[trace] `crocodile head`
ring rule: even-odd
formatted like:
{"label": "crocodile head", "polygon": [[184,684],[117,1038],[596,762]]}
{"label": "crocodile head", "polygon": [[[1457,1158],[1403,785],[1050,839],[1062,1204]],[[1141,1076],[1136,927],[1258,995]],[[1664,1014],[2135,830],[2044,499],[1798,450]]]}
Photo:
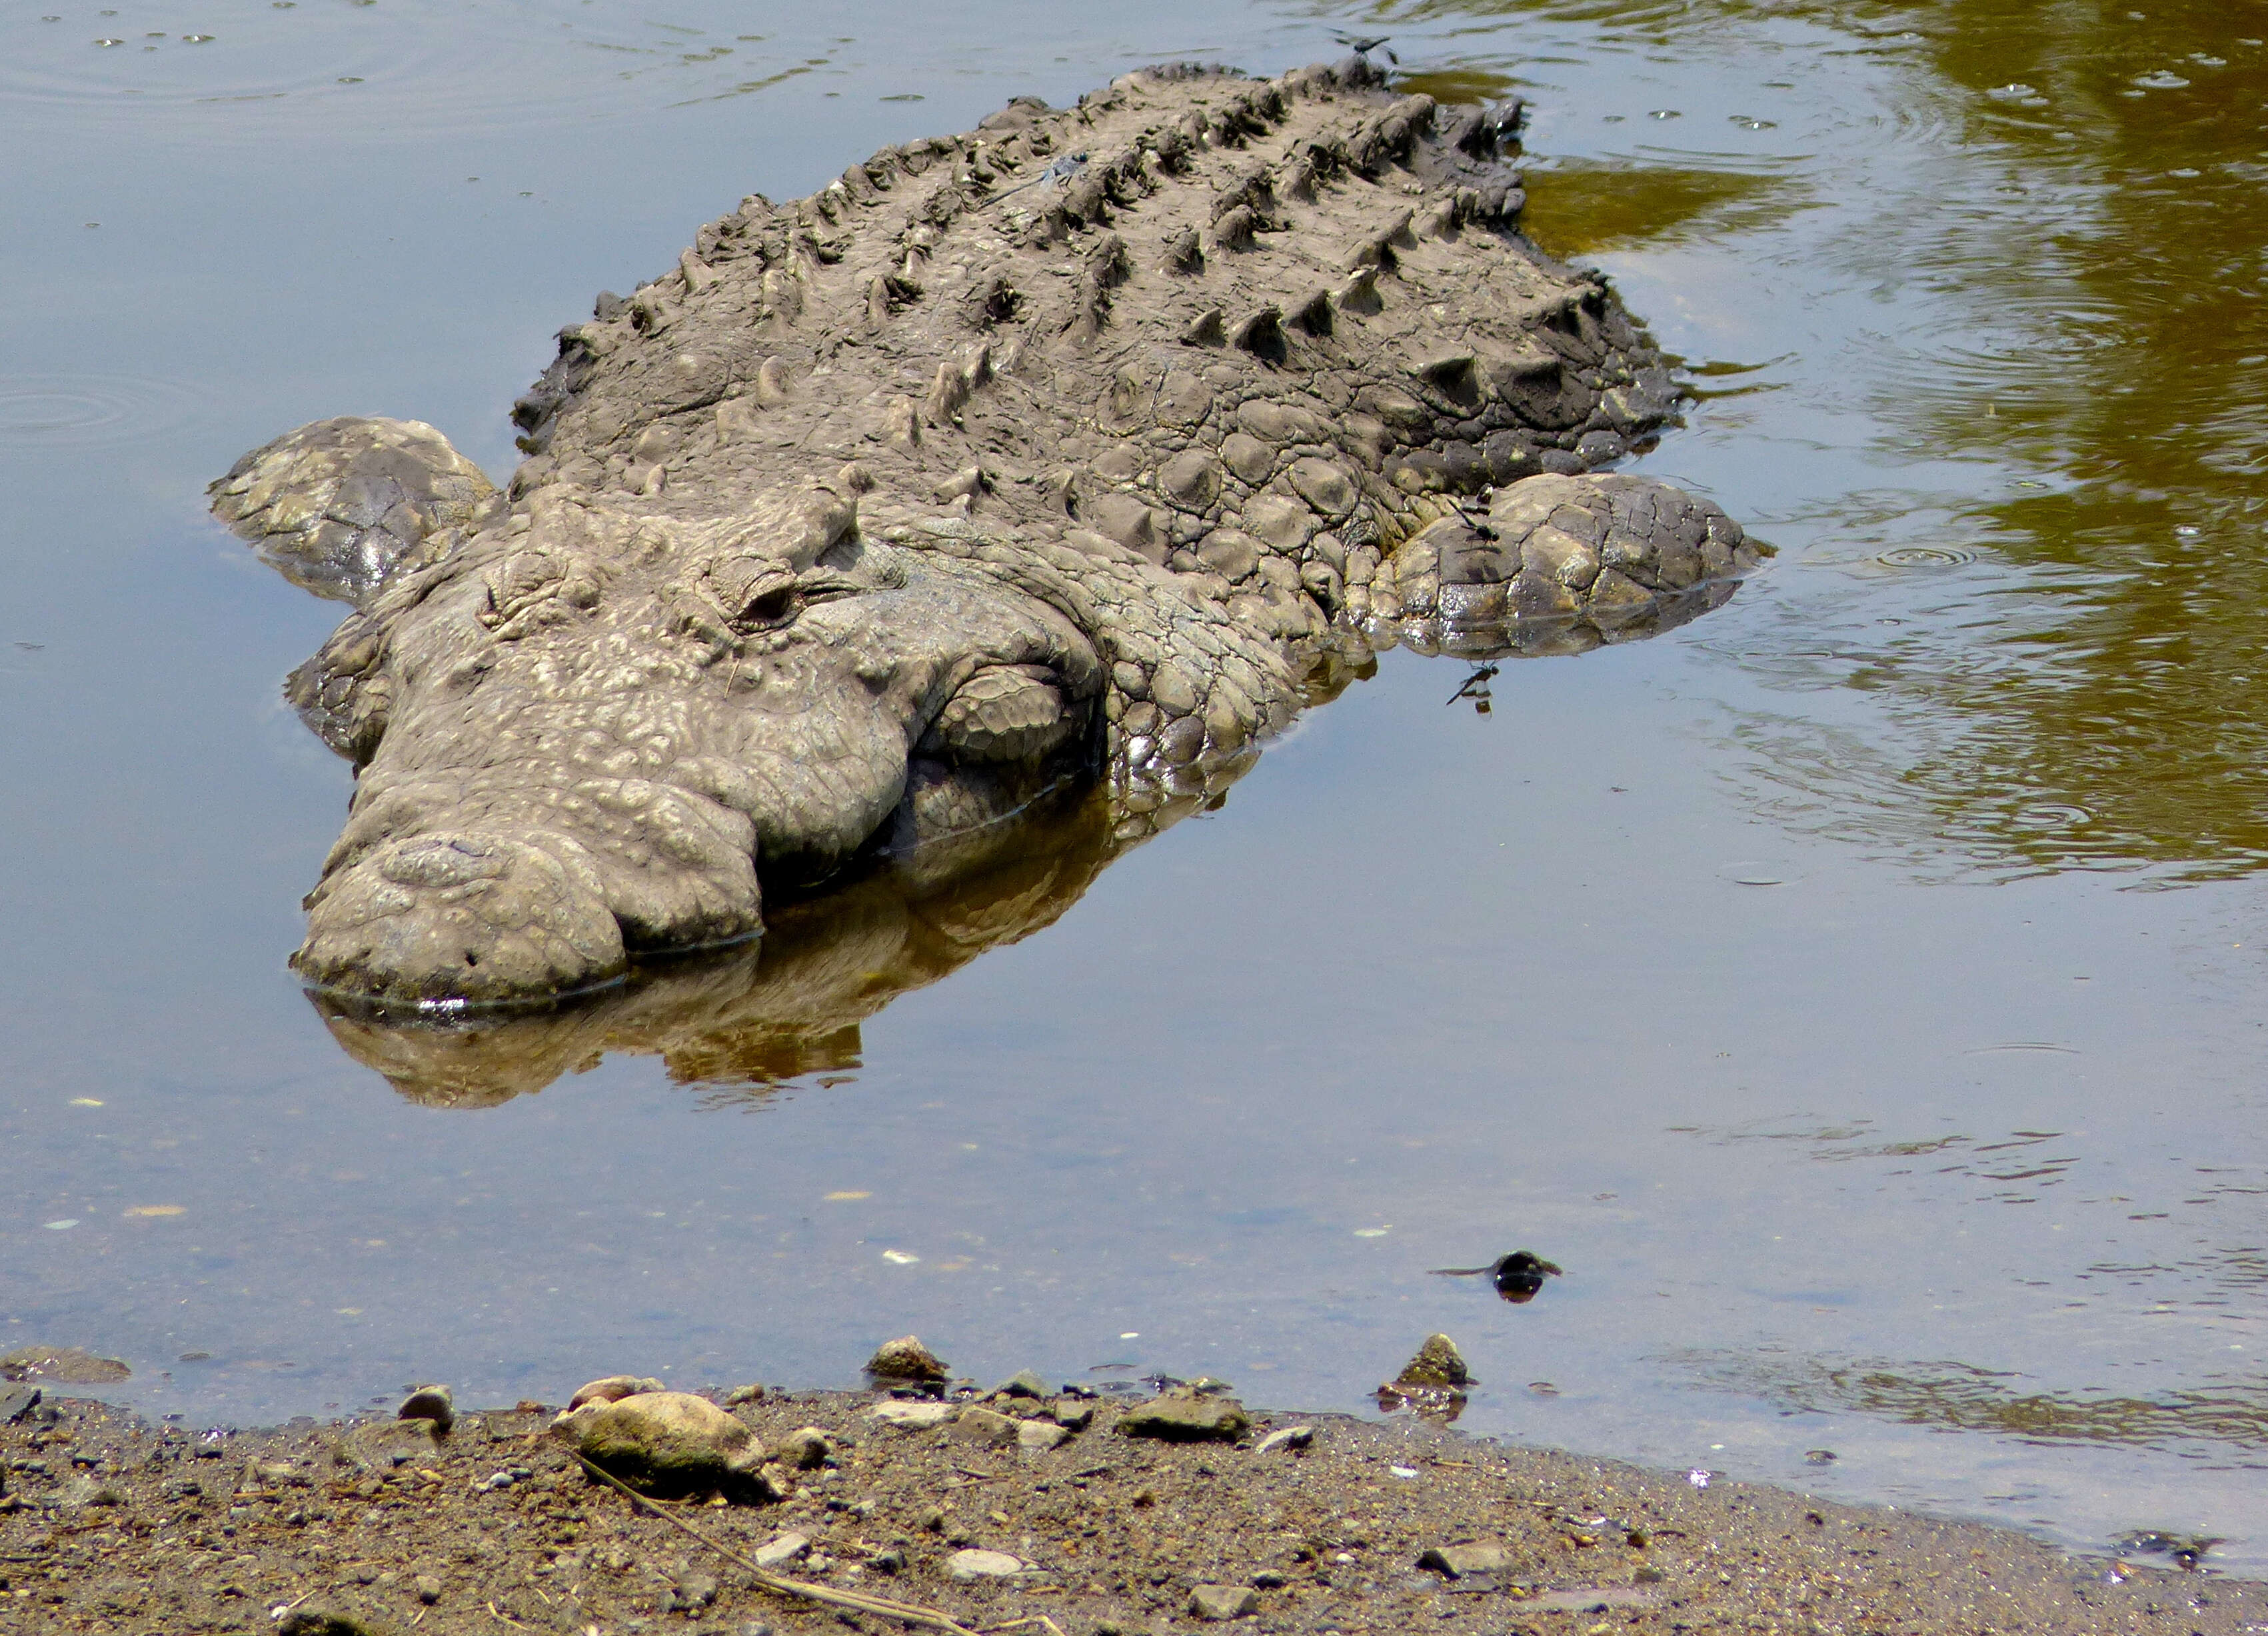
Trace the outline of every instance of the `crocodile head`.
{"label": "crocodile head", "polygon": [[291,682],[290,694],[318,732],[358,766],[350,817],[308,900],[310,932],[292,963],[313,985],[428,1006],[565,994],[621,976],[634,953],[716,947],[758,933],[764,888],[809,885],[872,848],[904,848],[1014,812],[1071,763],[1087,762],[1103,672],[1090,638],[1061,609],[973,564],[861,538],[853,472],[838,486],[776,490],[723,522],[538,495],[516,512],[480,496],[453,527],[422,527],[377,484],[342,480],[423,428],[328,422],[269,445],[219,486],[219,512],[277,557],[315,555],[363,564],[360,608]]}

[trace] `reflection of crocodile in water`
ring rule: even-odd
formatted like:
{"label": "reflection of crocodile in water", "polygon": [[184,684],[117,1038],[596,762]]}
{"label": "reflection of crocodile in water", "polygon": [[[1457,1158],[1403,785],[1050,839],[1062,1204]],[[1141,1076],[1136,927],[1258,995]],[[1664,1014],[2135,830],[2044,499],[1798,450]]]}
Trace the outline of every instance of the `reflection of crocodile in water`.
{"label": "reflection of crocodile in water", "polygon": [[1061,783],[1103,771],[1113,846],[1190,811],[1250,762],[1261,740],[1394,641],[1475,657],[1567,652],[1653,632],[1722,601],[1754,556],[1723,512],[1658,483],[1592,472],[1668,417],[1674,392],[1661,359],[1600,280],[1552,265],[1516,234],[1520,180],[1502,161],[1517,109],[1440,109],[1354,60],[1265,82],[1195,68],[1130,74],[1067,112],[1020,99],[968,134],[889,150],[784,208],[755,197],[701,232],[672,272],[562,334],[560,357],[516,411],[528,456],[503,494],[421,424],[347,419],[309,425],[247,456],[215,487],[216,510],[295,578],[357,608],[289,687],[305,717],[360,770],[351,817],[313,893],[298,969],[319,988],[431,1006],[556,996],[621,977],[634,954],[733,943],[762,929],[762,898],[998,822]]}
{"label": "reflection of crocodile in water", "polygon": [[981,954],[1047,927],[1079,898],[1116,850],[1107,793],[1071,788],[1051,792],[1007,822],[895,856],[835,890],[768,907],[765,935],[701,959],[643,962],[622,984],[561,1006],[490,1007],[429,1018],[408,1017],[345,995],[317,992],[312,998],[340,1045],[412,1100],[434,1107],[483,1108],[534,1091],[615,1051],[659,1056],[673,1080],[700,1085],[710,1106],[758,1106],[787,1082],[852,1073],[863,1065],[862,1024],[902,994],[938,982]]}

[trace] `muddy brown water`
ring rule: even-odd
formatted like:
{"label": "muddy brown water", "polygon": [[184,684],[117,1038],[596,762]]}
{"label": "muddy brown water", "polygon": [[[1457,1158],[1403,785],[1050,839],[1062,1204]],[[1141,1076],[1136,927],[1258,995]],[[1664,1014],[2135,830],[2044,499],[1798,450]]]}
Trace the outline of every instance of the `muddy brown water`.
{"label": "muddy brown water", "polygon": [[[824,26],[786,6],[50,0],[0,12],[0,1344],[80,1345],[135,1367],[104,1395],[196,1425],[343,1411],[435,1378],[472,1402],[549,1395],[603,1371],[842,1385],[878,1338],[914,1330],[975,1375],[1212,1373],[1267,1403],[1351,1408],[1431,1329],[1454,1334],[1481,1379],[1464,1423],[1485,1433],[1997,1520],[2087,1546],[2143,1528],[2226,1537],[2207,1562],[2268,1573],[2268,1094],[2262,1090],[2262,593],[2268,591],[2267,12],[2257,6],[1427,4],[1344,14],[1281,6],[883,6]],[[887,141],[962,127],[1018,92],[1063,100],[1139,62],[1197,55],[1267,70],[1330,54],[1333,25],[1390,34],[1410,82],[1445,96],[1528,95],[1533,232],[1606,270],[1692,371],[1697,402],[1642,466],[1713,495],[1782,552],[1730,605],[1652,643],[1506,667],[1485,716],[1449,697],[1467,667],[1401,652],[1268,753],[1220,808],[1098,871],[1091,822],[1064,813],[982,881],[924,896],[872,888],[795,911],[755,956],[679,972],[604,1009],[421,1043],[315,1011],[282,969],[349,779],[280,704],[276,683],[334,620],[201,519],[201,484],[275,431],[342,411],[422,416],[499,474],[512,462],[505,409],[599,287],[630,288],[747,190],[792,196]],[[1526,1305],[1428,1272],[1525,1246],[1567,1268]]]}

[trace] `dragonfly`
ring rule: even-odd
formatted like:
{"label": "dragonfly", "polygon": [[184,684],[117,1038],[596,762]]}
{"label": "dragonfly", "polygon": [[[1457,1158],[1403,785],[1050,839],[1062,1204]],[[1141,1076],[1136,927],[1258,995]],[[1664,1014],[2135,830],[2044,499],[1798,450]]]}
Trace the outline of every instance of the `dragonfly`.
{"label": "dragonfly", "polygon": [[1027,188],[1046,185],[1062,186],[1076,177],[1085,169],[1089,157],[1086,151],[1058,155],[1036,176],[1005,190],[992,201],[996,203]]}
{"label": "dragonfly", "polygon": [[[1385,46],[1390,36],[1358,36],[1334,30],[1333,39],[1359,55],[1366,55],[1372,51]],[[1398,57],[1389,49],[1384,53],[1389,62],[1398,67]]]}
{"label": "dragonfly", "polygon": [[1463,1269],[1433,1269],[1432,1274],[1442,1276],[1492,1276],[1498,1295],[1513,1304],[1523,1304],[1534,1299],[1541,1291],[1547,1277],[1562,1275],[1563,1268],[1525,1249],[1511,1252],[1485,1265]]}

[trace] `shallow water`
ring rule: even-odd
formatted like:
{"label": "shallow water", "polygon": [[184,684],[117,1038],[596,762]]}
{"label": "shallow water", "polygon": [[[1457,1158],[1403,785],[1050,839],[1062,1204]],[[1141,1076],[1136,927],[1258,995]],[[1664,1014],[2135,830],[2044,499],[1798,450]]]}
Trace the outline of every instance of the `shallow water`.
{"label": "shallow water", "polygon": [[[1783,553],[1727,607],[1653,642],[1506,667],[1486,716],[1446,700],[1467,668],[1400,653],[1270,750],[1224,806],[1097,873],[1076,813],[990,881],[922,903],[874,890],[789,917],[748,969],[681,972],[627,1007],[490,1035],[438,1066],[311,1009],[283,969],[349,779],[280,704],[276,683],[334,622],[201,517],[202,483],[278,430],[336,412],[416,415],[504,472],[509,405],[598,287],[630,288],[747,190],[792,196],[885,142],[968,124],[1018,92],[1063,100],[1141,61],[1204,55],[1263,70],[1331,54],[1325,12],[1170,4],[1097,22],[1040,6],[868,8],[846,40],[770,7],[153,0],[102,8],[0,12],[0,985],[11,1003],[0,1102],[0,1348],[38,1338],[129,1358],[136,1376],[105,1394],[201,1425],[347,1408],[438,1378],[474,1401],[551,1396],[599,1372],[845,1384],[876,1339],[913,1329],[977,1376],[1122,1365],[1227,1376],[1259,1402],[1351,1408],[1432,1328],[1456,1335],[1482,1379],[1465,1424],[1521,1439],[1998,1519],[2084,1546],[2143,1527],[2228,1537],[2207,1561],[2268,1573],[2257,1499],[2268,1456],[2268,1144],[2261,1086],[2259,600],[2268,579],[2268,254],[2259,233],[2264,52],[2248,8],[1441,4],[1380,11],[1415,85],[1532,98],[1532,231],[1605,269],[1695,375],[1690,421],[1640,464],[1715,496]],[[1426,1272],[1525,1245],[1568,1269],[1528,1306]]]}

